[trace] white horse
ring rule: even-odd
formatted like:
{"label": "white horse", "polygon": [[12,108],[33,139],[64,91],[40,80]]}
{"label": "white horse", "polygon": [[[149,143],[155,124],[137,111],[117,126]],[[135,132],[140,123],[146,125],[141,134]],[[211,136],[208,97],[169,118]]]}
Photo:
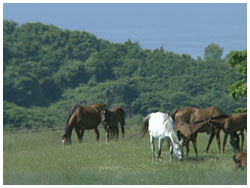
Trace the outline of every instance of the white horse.
{"label": "white horse", "polygon": [[171,117],[167,114],[160,112],[154,112],[156,113],[151,113],[144,118],[142,132],[144,136],[147,131],[149,132],[150,140],[152,151],[152,159],[155,160],[154,149],[155,151],[154,142],[154,138],[158,138],[158,155],[157,160],[159,160],[161,153],[162,144],[164,140],[169,139],[170,139],[170,160],[172,163],[173,159],[173,150],[179,160],[182,160],[183,156],[182,149],[183,143],[178,140],[175,123],[173,121]]}

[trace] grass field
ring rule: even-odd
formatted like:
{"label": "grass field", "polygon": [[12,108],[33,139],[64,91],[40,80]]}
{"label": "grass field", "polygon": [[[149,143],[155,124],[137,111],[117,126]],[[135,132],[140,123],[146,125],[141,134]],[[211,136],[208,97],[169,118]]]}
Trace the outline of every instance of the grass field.
{"label": "grass field", "polygon": [[158,162],[152,162],[150,145],[148,135],[141,139],[135,137],[129,138],[139,127],[127,129],[124,141],[120,137],[118,142],[113,141],[106,144],[103,129],[100,125],[100,142],[96,143],[93,131],[86,131],[82,144],[78,144],[74,131],[72,137],[73,144],[70,146],[62,146],[61,141],[62,131],[50,131],[35,133],[4,133],[3,144],[3,183],[6,184],[73,184],[92,184],[99,185],[114,184],[118,185],[125,184],[131,185],[142,184],[155,184],[159,185],[168,184],[174,185],[185,184],[247,184],[247,174],[246,170],[235,170],[232,158],[233,154],[231,146],[227,143],[226,154],[219,154],[217,150],[217,145],[215,141],[212,143],[210,151],[207,155],[204,151],[209,137],[203,133],[198,136],[198,146],[199,158],[195,159],[192,143],[189,157],[180,162],[175,158],[172,164],[170,160],[169,152],[165,144],[163,144],[162,161]]}

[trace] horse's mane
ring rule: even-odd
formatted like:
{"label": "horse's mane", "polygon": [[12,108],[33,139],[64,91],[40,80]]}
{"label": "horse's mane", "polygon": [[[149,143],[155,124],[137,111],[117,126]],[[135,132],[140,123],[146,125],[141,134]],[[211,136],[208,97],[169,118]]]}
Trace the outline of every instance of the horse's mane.
{"label": "horse's mane", "polygon": [[211,117],[211,120],[216,119],[224,118],[228,118],[232,115],[222,114],[220,115]]}
{"label": "horse's mane", "polygon": [[200,120],[189,123],[189,125],[193,125],[207,121],[209,119],[205,120]]}
{"label": "horse's mane", "polygon": [[166,124],[168,119],[170,122],[170,126],[167,126],[168,130],[167,131],[176,133],[174,134],[173,135],[173,139],[174,139],[179,142],[179,140],[177,136],[176,126],[174,122],[172,117],[168,113],[164,114],[166,115],[163,123],[165,124],[165,122]]}
{"label": "horse's mane", "polygon": [[67,120],[67,126],[72,115],[78,107],[80,107],[82,106],[78,104],[77,106],[76,104],[69,116]]}
{"label": "horse's mane", "polygon": [[175,123],[175,117],[174,119],[176,112],[177,114],[178,108],[175,107],[169,114]]}

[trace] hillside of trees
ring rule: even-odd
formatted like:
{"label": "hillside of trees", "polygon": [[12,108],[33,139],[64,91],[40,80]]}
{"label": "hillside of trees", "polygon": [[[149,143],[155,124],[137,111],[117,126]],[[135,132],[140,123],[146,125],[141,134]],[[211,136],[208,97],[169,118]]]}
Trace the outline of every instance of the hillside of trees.
{"label": "hillside of trees", "polygon": [[215,105],[228,114],[234,113],[235,109],[246,107],[246,97],[235,100],[230,93],[230,86],[243,78],[243,76],[237,73],[236,68],[230,66],[228,62],[231,53],[222,58],[223,48],[213,43],[204,49],[204,56],[196,59],[187,54],[180,55],[172,52],[166,51],[162,48],[151,50],[142,48],[138,42],[133,42],[129,39],[123,43],[114,43],[101,39],[90,33],[83,31],[77,31],[63,30],[52,25],[45,25],[41,23],[28,23],[21,25],[12,21],[4,20],[3,27],[3,52],[4,56],[3,65],[3,119],[4,129],[11,129],[47,127],[64,127],[68,115],[77,103],[85,106],[95,103],[106,103],[109,107],[117,105],[124,108],[128,122],[138,121],[149,112],[155,111],[170,112],[173,108],[186,106],[205,107]]}

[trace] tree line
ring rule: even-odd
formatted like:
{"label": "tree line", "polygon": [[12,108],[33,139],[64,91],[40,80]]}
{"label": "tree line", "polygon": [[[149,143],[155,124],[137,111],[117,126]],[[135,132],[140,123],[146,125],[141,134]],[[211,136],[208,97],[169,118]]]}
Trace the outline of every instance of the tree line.
{"label": "tree line", "polygon": [[93,34],[83,31],[76,31],[64,30],[52,25],[47,25],[40,23],[28,23],[21,25],[13,21],[4,20],[3,27],[3,100],[4,129],[17,128],[55,127],[64,125],[69,113],[77,103],[85,106],[95,103],[104,103],[111,107],[116,105],[124,108],[128,119],[133,122],[150,112],[157,111],[169,112],[175,107],[192,106],[201,108],[215,105],[227,113],[232,113],[238,108],[246,109],[246,50],[241,52],[231,52],[222,59],[223,48],[213,42],[204,49],[204,56],[196,59],[187,54],[178,54],[165,50],[161,47],[153,50],[142,48],[138,42],[133,42],[129,39],[123,43],[113,43],[107,40],[99,39]]}

